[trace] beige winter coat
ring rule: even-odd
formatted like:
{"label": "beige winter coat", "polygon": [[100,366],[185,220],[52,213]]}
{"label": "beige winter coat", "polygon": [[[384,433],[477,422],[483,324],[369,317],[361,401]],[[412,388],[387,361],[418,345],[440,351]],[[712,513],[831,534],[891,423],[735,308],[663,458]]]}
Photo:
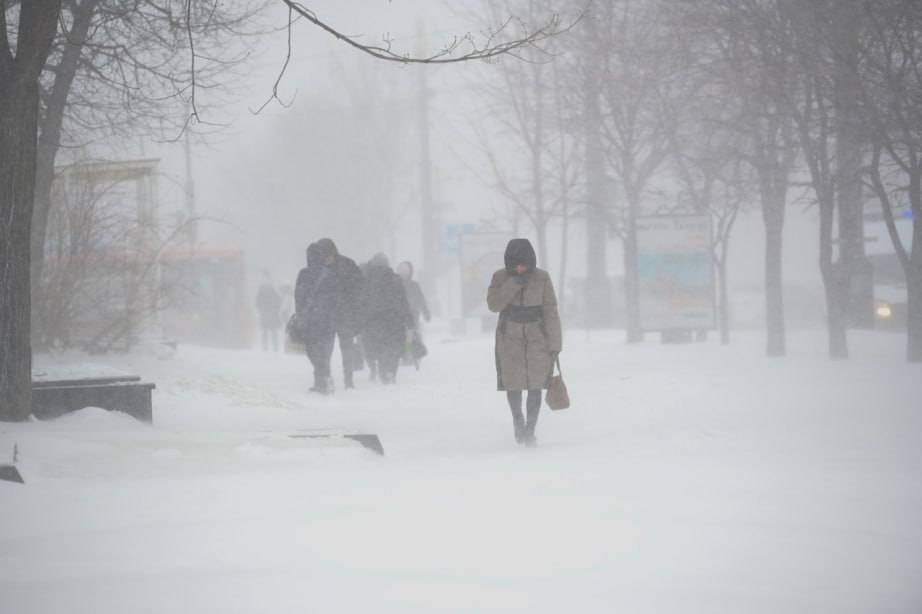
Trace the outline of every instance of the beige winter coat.
{"label": "beige winter coat", "polygon": [[[525,275],[527,282],[521,285],[504,268],[494,273],[487,295],[487,304],[491,311],[500,313],[496,334],[495,352],[499,390],[529,390],[546,388],[552,371],[552,353],[561,351],[562,345],[562,335],[556,297],[551,278],[546,271],[537,268]],[[505,318],[502,311],[511,305],[528,306],[541,306],[543,317],[539,322],[517,323]]]}

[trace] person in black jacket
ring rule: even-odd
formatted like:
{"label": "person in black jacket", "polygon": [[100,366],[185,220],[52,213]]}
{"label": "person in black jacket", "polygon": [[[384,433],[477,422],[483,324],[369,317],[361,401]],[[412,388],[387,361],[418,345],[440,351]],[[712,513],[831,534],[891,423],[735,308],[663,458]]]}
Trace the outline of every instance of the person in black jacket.
{"label": "person in black jacket", "polygon": [[382,382],[386,384],[395,384],[400,357],[406,342],[408,332],[413,326],[413,318],[401,278],[390,268],[387,258],[382,254],[377,254],[367,265],[367,278],[364,290],[363,308],[366,316],[362,337],[367,359],[372,368],[376,367]]}
{"label": "person in black jacket", "polygon": [[355,261],[340,254],[334,242],[327,237],[317,241],[318,252],[323,261],[335,275],[337,289],[334,327],[342,357],[344,384],[345,389],[354,388],[353,373],[357,367],[358,356],[356,345],[356,337],[359,333],[363,316],[361,312],[361,301],[364,278],[362,273]]}
{"label": "person in black jacket", "polygon": [[299,272],[295,290],[295,305],[297,325],[297,333],[303,343],[314,370],[314,384],[311,390],[322,394],[332,394],[333,388],[330,365],[334,342],[337,296],[338,292],[336,277],[316,243],[307,248],[307,267]]}

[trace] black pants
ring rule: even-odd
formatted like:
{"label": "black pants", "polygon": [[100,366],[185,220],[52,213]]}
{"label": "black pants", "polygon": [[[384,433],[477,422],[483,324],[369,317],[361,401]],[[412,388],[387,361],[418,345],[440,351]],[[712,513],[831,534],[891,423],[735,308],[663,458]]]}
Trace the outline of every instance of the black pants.
{"label": "black pants", "polygon": [[325,382],[331,372],[331,358],[334,345],[334,334],[331,330],[330,332],[318,334],[308,339],[305,345],[307,355],[312,364],[314,373],[315,386]]}
{"label": "black pants", "polygon": [[[351,387],[353,382],[353,373],[355,369],[358,350],[356,346],[355,335],[347,332],[337,331],[336,335],[338,339],[342,361],[344,377],[344,386]],[[331,340],[331,351],[332,349],[332,338]]]}
{"label": "black pants", "polygon": [[542,399],[542,392],[540,389],[528,390],[526,404],[527,414],[527,418],[524,418],[522,412],[522,403],[523,391],[519,390],[513,391],[507,391],[507,399],[512,413],[514,425],[518,433],[521,430],[527,436],[533,437],[537,423]]}
{"label": "black pants", "polygon": [[401,354],[403,347],[396,336],[390,337],[384,337],[373,335],[364,335],[363,342],[367,361],[373,374],[377,374],[383,383],[394,383],[399,365]]}
{"label": "black pants", "polygon": [[378,372],[383,383],[394,383],[399,365],[400,359],[400,347],[388,346],[381,351],[377,357]]}

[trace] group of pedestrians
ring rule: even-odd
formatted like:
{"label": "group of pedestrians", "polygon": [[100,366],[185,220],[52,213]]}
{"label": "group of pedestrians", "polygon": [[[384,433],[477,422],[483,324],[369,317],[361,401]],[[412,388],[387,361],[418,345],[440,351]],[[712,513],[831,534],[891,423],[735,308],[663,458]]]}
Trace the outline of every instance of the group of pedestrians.
{"label": "group of pedestrians", "polygon": [[341,254],[331,239],[323,238],[307,247],[307,266],[299,272],[294,292],[295,312],[288,329],[292,338],[303,343],[313,368],[314,381],[311,391],[329,395],[334,389],[330,363],[335,342],[338,341],[343,364],[343,388],[355,388],[354,373],[367,363],[372,378],[387,384],[394,384],[402,356],[408,347],[421,346],[418,319],[420,315],[429,320],[429,311],[419,286],[412,278],[412,265],[403,262],[400,268],[408,273],[403,279],[393,271],[385,255],[377,254],[361,268],[353,260]]}
{"label": "group of pedestrians", "polygon": [[[343,366],[343,386],[348,389],[354,387],[354,372],[367,363],[372,379],[379,379],[386,384],[394,384],[402,357],[417,361],[426,353],[419,334],[420,319],[430,320],[428,305],[419,285],[413,279],[413,266],[408,262],[399,263],[396,274],[384,254],[377,254],[361,267],[340,253],[331,238],[324,238],[307,247],[307,266],[299,272],[294,292],[294,313],[289,322],[288,331],[292,338],[302,343],[313,366],[314,380],[312,391],[325,394],[334,392],[330,363],[336,338],[339,342]],[[527,239],[512,239],[506,247],[504,267],[494,273],[487,292],[487,308],[498,315],[495,339],[495,356],[498,390],[505,392],[512,417],[514,438],[517,443],[531,447],[536,444],[535,433],[544,390],[548,388],[562,345],[562,332],[555,291],[549,273],[537,267],[535,250]],[[281,298],[261,289],[257,301],[263,322],[278,316]]]}

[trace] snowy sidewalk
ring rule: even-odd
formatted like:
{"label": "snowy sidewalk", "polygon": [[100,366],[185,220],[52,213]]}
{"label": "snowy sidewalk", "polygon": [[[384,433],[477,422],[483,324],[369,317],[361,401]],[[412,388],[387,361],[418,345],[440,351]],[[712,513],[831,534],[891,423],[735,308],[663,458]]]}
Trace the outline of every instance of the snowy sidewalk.
{"label": "snowy sidewalk", "polygon": [[[511,612],[918,613],[922,601],[922,404],[918,399],[919,367],[904,364],[899,336],[854,334],[851,362],[830,362],[823,356],[823,334],[794,333],[788,359],[770,360],[761,356],[761,336],[744,336],[736,345],[625,346],[616,332],[587,337],[578,331],[569,334],[562,360],[575,407],[562,413],[542,411],[537,451],[515,447],[504,399],[495,388],[490,338],[433,344],[421,371],[401,369],[398,387],[376,387],[359,375],[358,388],[325,399],[308,394],[307,360],[299,356],[184,348],[170,361],[131,355],[122,367],[157,383],[153,428],[121,415],[91,409],[53,422],[2,426],[0,453],[18,443],[26,487],[0,482],[0,612]],[[379,433],[388,456],[380,458],[355,445],[330,445],[287,437],[304,429]]]}

